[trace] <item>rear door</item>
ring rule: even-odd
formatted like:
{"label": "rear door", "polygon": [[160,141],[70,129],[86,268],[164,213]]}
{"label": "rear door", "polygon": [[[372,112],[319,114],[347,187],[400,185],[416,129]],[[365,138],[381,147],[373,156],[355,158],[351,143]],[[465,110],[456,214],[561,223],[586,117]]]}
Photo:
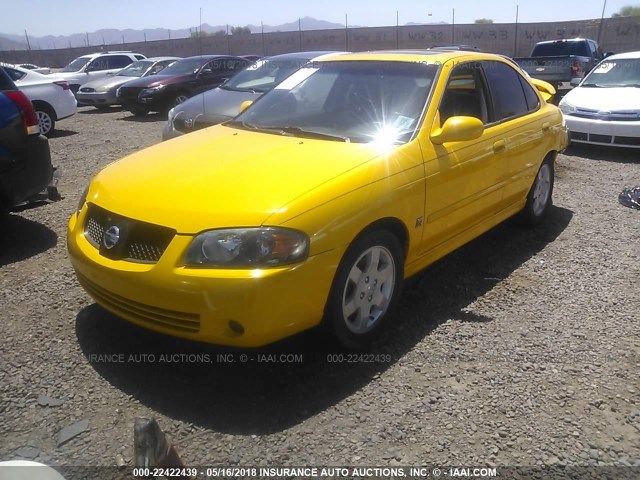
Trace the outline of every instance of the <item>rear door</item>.
{"label": "rear door", "polygon": [[507,208],[518,202],[524,201],[539,166],[545,155],[543,137],[549,131],[550,123],[545,123],[536,113],[541,107],[541,102],[537,93],[533,88],[516,69],[505,63],[498,61],[483,61],[482,65],[490,92],[492,116],[484,133],[492,137],[500,138],[503,148],[500,158],[500,165],[498,183],[503,186],[503,196],[499,203],[499,210]]}

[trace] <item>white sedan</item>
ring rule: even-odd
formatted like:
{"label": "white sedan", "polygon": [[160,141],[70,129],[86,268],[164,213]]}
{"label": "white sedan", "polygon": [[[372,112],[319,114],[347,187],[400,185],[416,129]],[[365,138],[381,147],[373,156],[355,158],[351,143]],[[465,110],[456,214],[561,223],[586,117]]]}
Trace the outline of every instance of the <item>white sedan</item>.
{"label": "white sedan", "polygon": [[570,136],[571,142],[635,148],[640,148],[640,51],[609,56],[593,69],[578,86],[569,92],[559,103],[559,107],[563,113]]}
{"label": "white sedan", "polygon": [[0,65],[12,79],[16,85],[32,102],[39,122],[40,130],[43,135],[48,135],[55,127],[56,122],[75,114],[77,110],[77,102],[66,81],[58,80],[53,80],[48,76],[15,65],[0,63]]}

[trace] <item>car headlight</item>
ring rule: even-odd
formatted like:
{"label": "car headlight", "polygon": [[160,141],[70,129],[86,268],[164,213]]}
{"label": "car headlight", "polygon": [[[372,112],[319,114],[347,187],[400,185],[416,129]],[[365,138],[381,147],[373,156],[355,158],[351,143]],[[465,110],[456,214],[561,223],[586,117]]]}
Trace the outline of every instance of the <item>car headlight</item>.
{"label": "car headlight", "polygon": [[212,230],[199,234],[192,242],[188,249],[184,259],[185,264],[191,266],[230,267],[248,268],[276,266],[298,262],[304,260],[308,256],[309,242],[307,236],[301,232],[285,228],[271,227],[261,227],[257,228],[241,228]]}
{"label": "car headlight", "polygon": [[165,85],[159,85],[154,87],[148,88],[142,89],[139,95],[140,96],[152,95],[160,91],[166,87]]}
{"label": "car headlight", "polygon": [[82,209],[86,201],[86,200],[88,193],[89,186],[87,186],[80,197],[77,209],[78,214]]}
{"label": "car headlight", "polygon": [[175,107],[169,110],[168,115],[167,121],[171,124],[172,123],[175,116]]}
{"label": "car headlight", "polygon": [[96,88],[95,91],[99,93],[104,93],[108,91],[109,89],[109,87],[105,85],[104,85]]}
{"label": "car headlight", "polygon": [[563,114],[571,114],[576,112],[577,108],[568,102],[567,102],[565,98],[563,98],[559,103],[558,108],[559,106],[559,108]]}
{"label": "car headlight", "polygon": [[121,96],[121,87],[118,87],[116,91],[116,96],[119,97]]}

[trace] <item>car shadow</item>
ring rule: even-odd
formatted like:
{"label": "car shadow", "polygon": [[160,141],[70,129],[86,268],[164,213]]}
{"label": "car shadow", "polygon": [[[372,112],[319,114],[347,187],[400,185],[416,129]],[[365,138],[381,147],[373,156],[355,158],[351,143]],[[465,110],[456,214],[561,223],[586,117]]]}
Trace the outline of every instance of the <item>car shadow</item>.
{"label": "car shadow", "polygon": [[389,329],[370,350],[369,361],[344,361],[350,354],[341,351],[327,335],[318,329],[288,339],[263,349],[241,350],[211,346],[160,335],[129,324],[94,304],[80,311],[76,319],[76,334],[83,353],[94,369],[111,384],[153,410],[172,418],[217,431],[236,434],[269,434],[287,429],[343,400],[365,386],[401,358],[445,321],[490,322],[491,318],[468,311],[469,306],[556,238],[570,224],[573,213],[566,209],[554,207],[544,225],[532,230],[522,227],[511,221],[501,225],[429,267],[426,271],[408,282]]}
{"label": "car shadow", "polygon": [[21,261],[43,252],[55,246],[58,238],[57,234],[46,226],[15,214],[8,214],[0,212],[0,251],[0,267],[13,263]]}
{"label": "car shadow", "polygon": [[47,136],[47,138],[51,139],[52,138],[60,138],[72,136],[78,134],[78,132],[72,130],[60,129],[56,128],[53,132],[50,132]]}
{"label": "car shadow", "polygon": [[142,116],[138,116],[131,114],[123,117],[118,120],[121,120],[131,122],[141,123],[162,121],[166,121],[167,117],[167,113],[159,112],[153,112]]}
{"label": "car shadow", "polygon": [[565,151],[564,154],[570,156],[575,156],[595,160],[628,164],[633,163],[640,164],[639,155],[640,150],[631,148],[613,147],[572,143]]}
{"label": "car shadow", "polygon": [[119,106],[112,106],[100,109],[90,105],[85,106],[81,106],[82,110],[78,109],[77,113],[82,114],[88,114],[95,115],[113,113],[124,111],[123,107]]}

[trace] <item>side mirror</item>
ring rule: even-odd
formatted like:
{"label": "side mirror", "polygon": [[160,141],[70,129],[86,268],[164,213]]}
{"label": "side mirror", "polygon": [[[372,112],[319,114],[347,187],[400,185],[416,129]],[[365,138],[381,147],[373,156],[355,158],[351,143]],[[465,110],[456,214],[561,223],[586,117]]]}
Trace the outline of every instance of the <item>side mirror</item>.
{"label": "side mirror", "polygon": [[239,113],[241,113],[247,109],[253,102],[253,100],[247,100],[242,102],[239,108]]}
{"label": "side mirror", "polygon": [[209,77],[213,75],[214,74],[213,70],[209,69],[204,69],[200,71],[200,76],[207,77]]}
{"label": "side mirror", "polygon": [[484,131],[484,126],[481,120],[475,117],[461,116],[455,116],[447,119],[442,127],[437,129],[431,133],[430,137],[432,144],[441,145],[448,142],[467,141],[473,140],[481,137]]}
{"label": "side mirror", "polygon": [[554,86],[547,82],[539,79],[532,78],[527,79],[532,83],[541,94],[543,98],[547,103],[551,102],[555,94],[556,94],[556,90]]}
{"label": "side mirror", "polygon": [[571,79],[570,84],[572,87],[576,87],[581,83],[582,79],[583,78],[578,78],[576,77]]}

